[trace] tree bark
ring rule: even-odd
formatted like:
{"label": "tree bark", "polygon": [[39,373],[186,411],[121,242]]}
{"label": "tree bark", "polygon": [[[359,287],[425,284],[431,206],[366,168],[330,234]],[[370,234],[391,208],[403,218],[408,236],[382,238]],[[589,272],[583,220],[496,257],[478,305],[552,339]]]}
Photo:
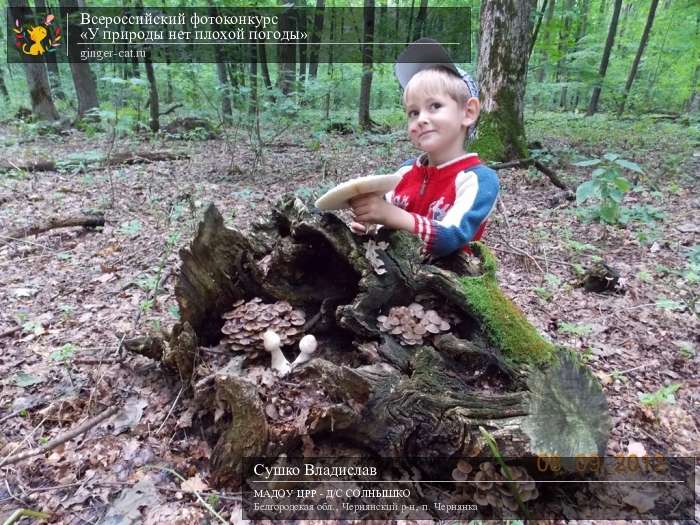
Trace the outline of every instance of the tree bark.
{"label": "tree bark", "polygon": [[606,42],[602,57],[598,75],[597,83],[594,87],[586,115],[591,116],[597,112],[599,100],[602,88],[602,84],[605,78],[608,66],[610,54],[613,46],[617,30],[618,21],[621,8],[622,0],[615,0],[613,13],[609,28]]}
{"label": "tree bark", "polygon": [[[262,71],[262,76],[265,86],[268,91],[272,90],[272,83],[268,65],[266,46],[265,42],[259,41],[257,45],[258,57]],[[275,98],[271,93],[270,98],[274,104]]]}
{"label": "tree bark", "polygon": [[[421,264],[418,239],[404,232],[380,231],[372,257],[365,239],[354,235],[336,214],[313,212],[310,203],[287,197],[248,235],[224,227],[222,215],[210,205],[191,245],[180,252],[182,262],[176,290],[181,315],[163,352],[150,352],[151,357],[162,355],[164,369],[176,372],[205,411],[224,406],[227,414],[215,428],[211,470],[218,483],[240,477],[244,457],[295,455],[304,439],[312,438],[316,444],[335,443],[342,454],[343,443],[359,443],[378,457],[487,456],[492,454],[479,438],[479,425],[494,435],[502,456],[520,457],[549,451],[565,456],[604,452],[610,425],[605,398],[597,381],[568,351],[560,350],[544,340],[499,289],[495,279],[496,261],[482,243],[472,244],[477,263],[458,254],[433,264]],[[303,331],[316,335],[320,350],[310,362],[294,369],[286,379],[259,383],[254,374],[269,373],[269,357],[247,353],[208,367],[217,370],[212,376],[203,376],[198,345],[215,345],[221,341],[222,316],[238,300],[250,301],[254,297],[264,298],[264,305],[286,300],[307,315]],[[398,336],[380,330],[378,317],[396,306],[420,302],[451,318],[449,333],[425,337],[422,343],[410,347]],[[551,432],[553,422],[557,420],[557,432]]]}
{"label": "tree bark", "polygon": [[318,44],[320,43],[323,30],[325,6],[325,0],[316,0],[316,4],[314,16],[314,23],[313,32],[311,36],[311,42],[312,44],[309,55],[309,76],[313,79],[317,78],[318,66],[318,61],[320,50]]}
{"label": "tree bark", "polygon": [[557,63],[557,81],[565,83],[561,87],[560,93],[559,106],[565,110],[567,106],[567,96],[568,88],[567,84],[568,79],[567,62],[567,54],[570,48],[571,26],[571,12],[574,7],[574,0],[566,0],[564,5],[563,22],[560,30],[558,47],[559,53],[559,59]]}
{"label": "tree bark", "polygon": [[416,23],[413,30],[413,36],[412,41],[416,41],[423,36],[424,28],[427,15],[428,5],[428,0],[420,0],[420,3],[418,13],[416,17]]}
{"label": "tree bark", "polygon": [[540,10],[538,11],[537,20],[533,33],[532,39],[529,52],[529,57],[531,57],[535,46],[537,41],[543,18],[544,13],[547,9],[548,1],[550,0],[543,0],[543,4]]}
{"label": "tree bark", "polygon": [[144,63],[149,84],[149,101],[150,117],[149,126],[152,132],[157,132],[160,128],[160,124],[159,122],[160,114],[158,92],[157,83],[151,58],[150,50],[147,49],[144,59]]}
{"label": "tree bark", "polygon": [[[47,67],[50,83],[52,87],[52,91],[55,95],[57,99],[63,100],[67,99],[62,89],[60,73],[57,62],[56,57],[54,53],[47,53],[44,55]],[[46,4],[44,0],[36,0],[35,4],[38,12],[42,13],[47,12]]]}
{"label": "tree bark", "polygon": [[485,0],[481,6],[481,38],[478,62],[478,76],[481,87],[481,114],[476,140],[472,147],[486,160],[505,161],[527,157],[527,150],[523,117],[523,103],[526,84],[527,65],[532,33],[530,16],[534,5],[534,0],[519,1],[511,0]]}
{"label": "tree bark", "polygon": [[[71,74],[75,90],[78,103],[78,119],[82,118],[91,110],[99,108],[96,79],[94,74],[88,62],[80,60],[79,54],[75,45],[69,48]],[[70,5],[76,5],[81,8],[85,8],[85,4],[84,0],[79,0],[75,3],[67,0],[62,0],[61,4],[65,9]],[[74,34],[78,34],[79,30],[78,26],[72,24],[70,31]]]}
{"label": "tree bark", "polygon": [[374,0],[365,0],[363,20],[364,21],[362,59],[363,57],[359,105],[359,113],[358,117],[359,125],[363,130],[369,130],[372,126],[370,111],[371,87],[373,75],[373,51],[374,29]]}
{"label": "tree bark", "polygon": [[[27,58],[23,58],[23,64],[29,92],[33,114],[37,119],[42,120],[55,121],[59,119],[58,113],[54,105],[45,64],[44,62],[34,62]],[[15,19],[23,20],[25,14],[31,14],[31,9],[27,4],[26,0],[9,0],[9,5],[11,14]]]}
{"label": "tree bark", "polygon": [[[277,84],[283,94],[288,95],[293,89],[295,76],[296,62],[296,47],[292,45],[280,45],[277,50],[279,59],[278,68],[278,75]],[[294,31],[294,6],[297,0],[293,0],[291,7],[286,8],[279,18],[279,31]],[[280,0],[280,5],[286,5],[290,3],[284,0]]]}
{"label": "tree bark", "polygon": [[647,19],[638,49],[626,82],[621,101],[617,112],[618,116],[623,113],[630,90],[636,76],[638,68],[640,62],[647,44],[651,30],[653,26],[656,11],[658,4],[658,0],[651,0],[651,3]]}
{"label": "tree bark", "polygon": [[[231,92],[228,83],[226,71],[226,64],[223,56],[223,52],[220,46],[216,46],[215,51],[217,75],[219,85],[222,121],[225,125],[229,125],[232,121],[233,115],[231,99]],[[212,18],[218,17],[218,9],[213,5],[209,5],[209,13]],[[212,24],[212,30],[220,30],[219,24]]]}

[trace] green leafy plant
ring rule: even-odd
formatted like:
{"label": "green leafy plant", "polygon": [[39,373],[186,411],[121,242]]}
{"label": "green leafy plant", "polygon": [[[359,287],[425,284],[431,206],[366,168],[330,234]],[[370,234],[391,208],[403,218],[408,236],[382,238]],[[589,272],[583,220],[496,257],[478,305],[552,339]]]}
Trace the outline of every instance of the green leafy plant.
{"label": "green leafy plant", "polygon": [[621,203],[625,194],[631,189],[631,182],[622,175],[624,169],[640,173],[644,173],[640,166],[633,162],[624,159],[613,153],[606,153],[602,159],[597,158],[575,163],[574,166],[585,167],[597,167],[593,170],[591,180],[585,182],[578,186],[576,193],[577,204],[580,205],[589,200],[596,199],[598,205],[593,208],[593,218],[609,224],[620,224],[621,208]]}
{"label": "green leafy plant", "polygon": [[142,223],[138,220],[131,220],[133,221],[128,221],[121,224],[119,230],[120,232],[129,237],[132,238],[136,237],[142,228]]}
{"label": "green leafy plant", "polygon": [[559,326],[559,331],[566,334],[576,335],[581,337],[590,334],[594,328],[590,325],[586,324],[579,324],[563,322]]}
{"label": "green leafy plant", "polygon": [[652,408],[657,411],[662,406],[668,404],[675,404],[675,392],[679,390],[682,385],[678,383],[674,383],[663,387],[652,393],[639,394],[640,402],[644,405]]}
{"label": "green leafy plant", "polygon": [[73,344],[67,343],[57,350],[50,354],[50,359],[54,361],[61,362],[65,362],[71,359],[77,349]]}

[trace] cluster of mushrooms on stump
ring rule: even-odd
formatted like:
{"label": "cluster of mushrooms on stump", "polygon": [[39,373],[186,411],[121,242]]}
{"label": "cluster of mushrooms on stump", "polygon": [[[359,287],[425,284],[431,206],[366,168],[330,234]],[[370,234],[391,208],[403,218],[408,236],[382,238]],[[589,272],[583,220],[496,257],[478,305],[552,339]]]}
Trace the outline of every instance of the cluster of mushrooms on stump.
{"label": "cluster of mushrooms on stump", "polygon": [[[485,460],[494,456],[483,434],[491,435],[502,457],[604,455],[610,426],[606,399],[595,377],[568,351],[545,340],[501,291],[496,280],[496,259],[482,243],[471,244],[473,255],[459,253],[437,261],[425,260],[415,236],[383,229],[372,237],[354,235],[337,213],[320,211],[299,198],[287,196],[246,232],[225,227],[221,213],[211,204],[190,246],[181,250],[181,266],[176,292],[181,315],[160,355],[164,370],[177,374],[209,418],[212,443],[211,474],[218,484],[239,485],[246,458],[323,455],[455,458],[453,479],[497,479],[499,467]],[[505,493],[477,491],[467,497],[492,504],[513,504]],[[458,458],[485,458],[474,471]],[[524,482],[521,498],[536,498],[536,492]],[[221,353],[201,352],[200,348],[217,346]]]}

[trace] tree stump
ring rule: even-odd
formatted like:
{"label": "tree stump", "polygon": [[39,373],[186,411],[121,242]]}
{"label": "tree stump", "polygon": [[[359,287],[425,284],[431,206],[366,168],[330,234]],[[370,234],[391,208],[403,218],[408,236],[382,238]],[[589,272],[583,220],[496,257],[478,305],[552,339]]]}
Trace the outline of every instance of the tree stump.
{"label": "tree stump", "polygon": [[[493,435],[502,456],[604,454],[610,425],[606,401],[598,382],[569,350],[557,348],[540,336],[517,307],[502,294],[495,279],[496,259],[481,242],[471,245],[475,256],[455,255],[439,261],[422,261],[419,240],[406,233],[381,230],[376,238],[355,236],[337,214],[320,212],[298,199],[287,197],[247,234],[224,226],[222,215],[213,205],[208,208],[190,247],[181,251],[182,266],[176,290],[181,316],[162,359],[175,370],[205,407],[219,407],[218,440],[213,451],[211,469],[219,483],[239,481],[244,457],[293,454],[324,443],[361,449],[381,457],[411,456],[418,457],[492,456],[479,427]],[[270,354],[233,353],[220,365],[210,365],[208,375],[201,371],[206,355],[197,351],[200,346],[218,345],[222,338],[223,314],[232,309],[232,303],[259,297],[266,303],[286,301],[306,314],[305,333],[315,334],[320,346],[313,359],[279,379],[270,372]],[[420,344],[408,345],[398,335],[382,331],[377,319],[395,307],[416,303],[436,310],[451,319],[449,333],[425,336]],[[290,347],[282,349],[292,360],[298,351]]]}

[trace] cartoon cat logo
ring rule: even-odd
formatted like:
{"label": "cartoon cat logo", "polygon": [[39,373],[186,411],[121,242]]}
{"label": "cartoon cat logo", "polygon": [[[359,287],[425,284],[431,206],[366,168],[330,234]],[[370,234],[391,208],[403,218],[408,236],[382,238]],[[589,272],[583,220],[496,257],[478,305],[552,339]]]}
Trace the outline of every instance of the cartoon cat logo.
{"label": "cartoon cat logo", "polygon": [[23,24],[17,18],[13,30],[16,35],[16,46],[23,54],[33,56],[40,56],[46,53],[54,52],[59,45],[62,37],[60,27],[56,27],[53,31],[51,25],[55,17],[49,13],[39,25]]}

